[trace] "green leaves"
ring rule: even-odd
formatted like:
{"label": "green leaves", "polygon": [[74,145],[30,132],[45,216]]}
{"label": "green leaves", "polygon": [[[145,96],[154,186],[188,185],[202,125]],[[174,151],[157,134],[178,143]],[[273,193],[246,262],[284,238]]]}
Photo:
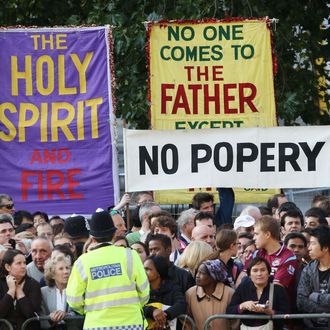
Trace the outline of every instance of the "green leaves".
{"label": "green leaves", "polygon": [[[278,106],[278,113],[285,125],[295,125],[303,122],[307,124],[330,124],[329,113],[321,111],[319,105],[319,92],[323,95],[329,109],[329,96],[326,92],[329,87],[329,73],[324,70],[327,61],[330,61],[330,46],[325,43],[322,47],[322,41],[330,41],[330,28],[319,28],[329,12],[327,1],[275,0],[216,0],[212,1],[198,0],[73,0],[66,1],[52,0],[37,1],[32,0],[4,0],[0,14],[0,24],[4,26],[9,25],[43,26],[91,24],[100,25],[109,24],[113,26],[114,46],[114,56],[116,83],[117,116],[123,116],[132,127],[145,128],[149,127],[147,91],[146,31],[143,22],[164,19],[198,19],[210,17],[222,18],[231,16],[244,17],[263,17],[268,16],[278,18],[279,22],[273,33],[276,54],[278,61],[278,74],[275,81],[275,87]],[[321,77],[321,82],[318,89],[318,81]]]}

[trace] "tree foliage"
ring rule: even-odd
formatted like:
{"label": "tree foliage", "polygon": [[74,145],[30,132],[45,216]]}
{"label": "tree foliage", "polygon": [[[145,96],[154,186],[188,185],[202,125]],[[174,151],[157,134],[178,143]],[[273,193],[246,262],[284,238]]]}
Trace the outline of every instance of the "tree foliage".
{"label": "tree foliage", "polygon": [[278,62],[278,72],[275,82],[275,86],[279,117],[285,125],[294,125],[303,122],[307,124],[329,124],[330,119],[328,111],[321,111],[319,105],[319,93],[323,94],[329,110],[329,95],[325,93],[329,86],[329,72],[324,70],[326,61],[330,61],[329,52],[329,28],[320,28],[321,24],[326,27],[326,18],[330,19],[327,1],[301,0],[214,0],[210,1],[200,0],[71,0],[64,1],[51,0],[3,0],[0,15],[0,25],[5,26],[21,25],[30,26],[45,26],[93,24],[98,25],[109,24],[113,26],[116,83],[117,115],[123,117],[133,126],[139,128],[147,128],[149,124],[147,94],[146,32],[143,22],[162,19],[197,19],[211,17],[221,18],[230,17],[273,17],[280,20],[273,30],[274,44]]}

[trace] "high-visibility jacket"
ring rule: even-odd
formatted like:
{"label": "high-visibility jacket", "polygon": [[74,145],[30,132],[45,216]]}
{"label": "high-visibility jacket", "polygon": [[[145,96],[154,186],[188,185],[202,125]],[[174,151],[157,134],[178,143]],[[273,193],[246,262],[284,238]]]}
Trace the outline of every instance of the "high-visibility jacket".
{"label": "high-visibility jacket", "polygon": [[149,297],[149,283],[142,262],[136,251],[126,248],[111,245],[109,246],[101,247],[80,256],[74,265],[67,286],[66,293],[68,304],[77,312],[85,315],[84,329],[113,330],[131,330],[144,329],[146,323],[143,315],[142,308],[148,301]]}

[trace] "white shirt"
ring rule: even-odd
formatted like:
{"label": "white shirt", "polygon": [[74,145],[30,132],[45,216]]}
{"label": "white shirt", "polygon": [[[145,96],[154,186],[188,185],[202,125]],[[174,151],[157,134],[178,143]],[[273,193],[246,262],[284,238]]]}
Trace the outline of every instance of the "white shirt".
{"label": "white shirt", "polygon": [[62,295],[58,288],[54,288],[56,289],[56,310],[65,311],[66,309],[66,297],[65,288],[62,292]]}

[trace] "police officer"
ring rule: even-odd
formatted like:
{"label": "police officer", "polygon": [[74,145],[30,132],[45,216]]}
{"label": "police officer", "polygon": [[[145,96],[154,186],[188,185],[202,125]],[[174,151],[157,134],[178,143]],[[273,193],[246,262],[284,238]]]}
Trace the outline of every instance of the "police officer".
{"label": "police officer", "polygon": [[116,230],[111,217],[106,211],[93,213],[90,225],[90,233],[93,243],[97,244],[92,251],[80,256],[74,265],[69,280],[66,292],[68,304],[76,311],[80,314],[85,315],[84,329],[93,330],[91,329],[127,330],[144,329],[144,320],[142,310],[149,298],[149,283],[143,266],[140,258],[136,252],[128,248],[118,247],[111,245],[111,241]]}

